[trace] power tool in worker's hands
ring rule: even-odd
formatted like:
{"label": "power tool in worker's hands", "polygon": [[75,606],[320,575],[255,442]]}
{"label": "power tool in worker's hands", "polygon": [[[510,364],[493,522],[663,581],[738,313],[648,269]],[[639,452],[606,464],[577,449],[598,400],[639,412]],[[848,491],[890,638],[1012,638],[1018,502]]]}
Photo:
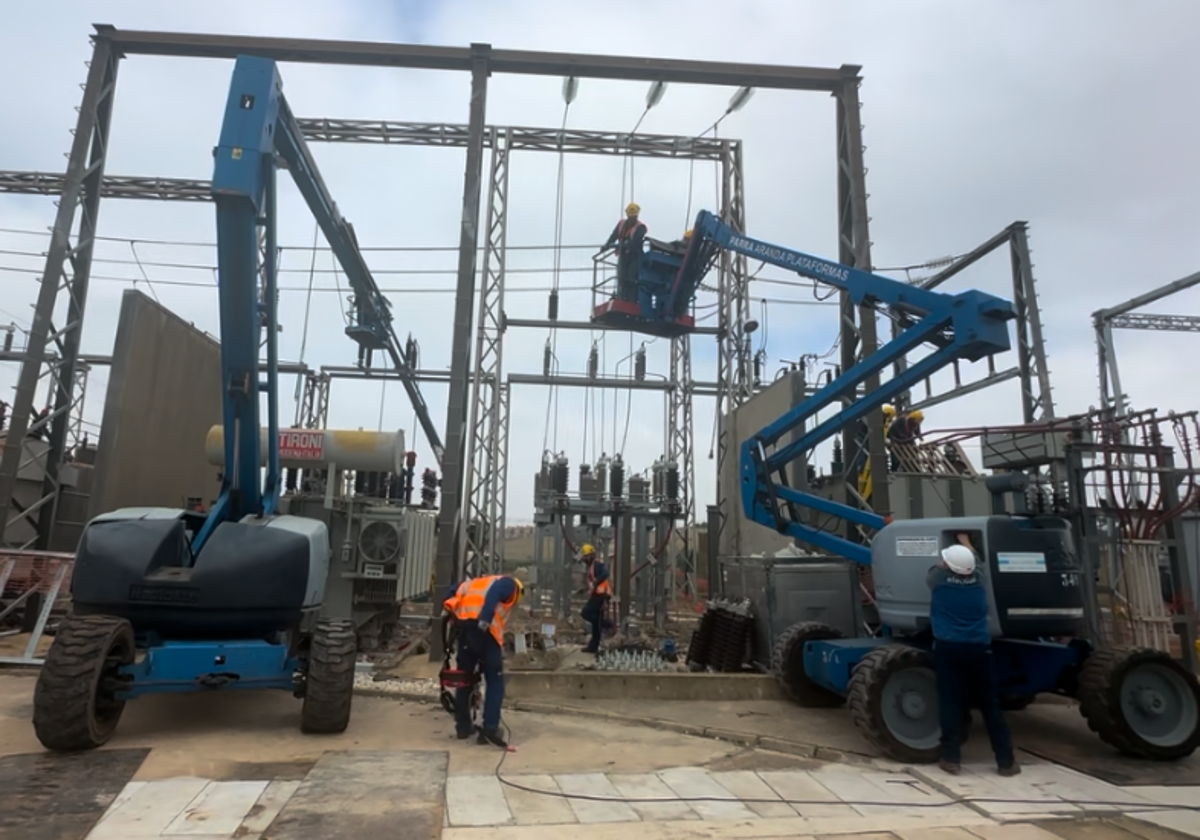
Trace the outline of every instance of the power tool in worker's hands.
{"label": "power tool in worker's hands", "polygon": [[453,614],[448,613],[443,616],[442,629],[444,656],[443,666],[439,673],[441,706],[452,716],[456,715],[456,694],[458,689],[469,689],[469,716],[473,730],[479,730],[479,717],[482,710],[481,673],[479,665],[470,673],[452,666],[451,659],[455,652],[458,633],[457,620]]}

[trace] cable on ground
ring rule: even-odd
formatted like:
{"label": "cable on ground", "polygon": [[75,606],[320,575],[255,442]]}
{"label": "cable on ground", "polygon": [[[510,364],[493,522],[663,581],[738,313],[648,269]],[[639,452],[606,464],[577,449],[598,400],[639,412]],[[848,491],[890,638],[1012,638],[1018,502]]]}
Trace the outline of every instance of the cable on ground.
{"label": "cable on ground", "polygon": [[[1144,812],[1173,811],[1179,810],[1200,812],[1200,805],[1173,805],[1124,801],[1071,799],[1057,796],[1053,799],[1001,798],[934,793],[946,797],[946,801],[932,802],[902,802],[892,801],[767,798],[745,798],[706,796],[640,797],[635,798],[594,794],[572,794],[529,787],[505,778],[500,773],[508,754],[514,751],[510,726],[502,722],[508,748],[504,749],[493,774],[500,784],[527,793],[563,799],[618,804],[659,804],[680,802],[760,804],[817,805],[838,805],[893,808],[898,807],[943,808],[956,805],[989,804],[1033,805],[1069,805],[1085,808],[1109,807],[1122,808]],[[1046,815],[1031,813],[1028,817],[1032,820]]]}

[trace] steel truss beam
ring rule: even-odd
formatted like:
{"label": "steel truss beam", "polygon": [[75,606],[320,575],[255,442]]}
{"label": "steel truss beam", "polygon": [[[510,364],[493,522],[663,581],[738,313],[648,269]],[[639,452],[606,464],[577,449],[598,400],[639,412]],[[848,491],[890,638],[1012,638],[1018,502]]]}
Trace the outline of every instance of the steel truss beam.
{"label": "steel truss beam", "polygon": [[1118,329],[1185,332],[1200,332],[1200,316],[1145,313],[1129,313],[1112,318],[1110,322],[1111,328]]}
{"label": "steel truss beam", "polygon": [[1134,310],[1200,284],[1200,271],[1134,297],[1116,306],[1096,311],[1092,315],[1097,347],[1101,407],[1115,409],[1119,417],[1129,411],[1129,402],[1121,384],[1112,331],[1117,328],[1192,331],[1198,331],[1195,325],[1200,323],[1200,319],[1191,316],[1135,314]]}
{"label": "steel truss beam", "polygon": [[[837,105],[836,136],[839,250],[839,262],[867,271],[872,271],[870,248],[864,154],[858,79],[847,79],[835,93]],[[844,498],[846,503],[885,512],[891,512],[887,457],[880,414],[874,413],[868,417],[865,436],[855,424],[842,432]],[[878,350],[876,312],[870,307],[856,307],[848,294],[839,293],[840,330],[840,369],[845,372]],[[869,466],[872,479],[870,498],[865,500],[858,492],[858,477],[864,465]],[[877,374],[864,380],[864,393],[870,393],[880,386],[881,377]],[[846,538],[856,539],[859,531],[847,521]],[[797,467],[801,477],[808,471],[805,464]]]}
{"label": "steel truss beam", "polygon": [[[13,411],[0,463],[0,545],[4,544],[8,524],[37,521],[35,539],[19,547],[49,548],[59,497],[58,475],[67,450],[70,419],[77,406],[76,378],[79,367],[79,352],[105,164],[119,58],[108,41],[96,39],[63,186],[26,348],[30,361],[21,367],[14,399]],[[25,435],[48,423],[50,428],[41,499],[15,514],[12,503],[23,458]],[[30,425],[39,382],[48,375],[54,403],[49,416]],[[67,315],[57,328],[52,324],[62,290],[67,296]],[[43,360],[50,341],[54,341],[60,363],[47,365]],[[77,209],[80,217],[78,233],[73,236]]]}
{"label": "steel truss beam", "polygon": [[673,387],[669,393],[668,440],[667,460],[679,467],[680,483],[679,495],[682,509],[683,527],[678,531],[683,544],[682,558],[684,566],[683,580],[677,583],[676,566],[668,554],[663,574],[668,575],[666,586],[671,586],[673,595],[693,596],[696,592],[695,582],[696,568],[695,547],[692,537],[696,521],[694,431],[692,362],[690,336],[685,335],[671,339],[671,359],[670,382]]}
{"label": "steel truss beam", "polygon": [[506,459],[500,451],[501,429],[507,426],[507,417],[501,413],[508,404],[500,399],[503,365],[504,301],[509,183],[510,133],[491,137],[492,155],[476,342],[475,361],[464,484],[466,499],[466,520],[469,524],[466,539],[467,555],[471,562],[470,574],[495,573],[502,569],[504,536],[504,499],[497,496],[500,466]]}
{"label": "steel truss beam", "polygon": [[[740,498],[737,492],[721,492],[727,458],[736,457],[739,441],[729,439],[728,425],[722,418],[727,417],[753,395],[752,364],[749,351],[749,337],[745,334],[748,306],[748,270],[745,256],[722,248],[718,264],[718,388],[716,459],[719,519],[722,531]],[[722,188],[720,214],[721,221],[743,234],[746,225],[741,141],[730,141],[722,161]],[[721,532],[710,537],[719,541]],[[681,465],[681,476],[687,469]]]}
{"label": "steel truss beam", "polygon": [[1056,418],[1041,316],[1028,241],[1028,224],[1018,220],[938,273],[919,282],[922,288],[933,290],[1003,246],[1008,245],[1010,253],[1012,294],[1017,317],[1016,324],[1018,364],[1015,369],[996,371],[994,358],[988,358],[988,374],[977,382],[964,386],[961,381],[961,365],[956,361],[952,366],[956,384],[952,390],[938,397],[932,396],[932,384],[926,380],[926,396],[920,404],[928,406],[1018,377],[1021,385],[1023,420],[1024,424],[1040,424]]}
{"label": "steel truss beam", "polygon": [[691,84],[820,91],[836,91],[845,78],[858,76],[859,66],[845,65],[836,69],[562,53],[492,49],[484,44],[465,48],[406,44],[123,30],[107,24],[96,24],[97,36],[111,43],[117,54],[236,59],[240,55],[251,54],[286,62],[353,65],[472,72],[478,47],[486,47],[490,72],[524,75],[566,76],[636,81],[657,81]]}

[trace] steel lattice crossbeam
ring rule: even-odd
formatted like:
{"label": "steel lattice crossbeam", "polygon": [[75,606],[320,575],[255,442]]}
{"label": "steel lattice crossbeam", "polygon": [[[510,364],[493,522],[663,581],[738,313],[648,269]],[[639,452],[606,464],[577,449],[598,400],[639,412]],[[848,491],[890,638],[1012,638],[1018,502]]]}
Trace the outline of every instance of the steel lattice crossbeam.
{"label": "steel lattice crossbeam", "polygon": [[835,92],[839,92],[845,82],[856,80],[860,66],[844,65],[837,69],[652,58],[491,49],[490,45],[474,44],[468,48],[407,44],[124,30],[105,24],[96,24],[97,36],[109,42],[118,56],[141,55],[234,59],[241,55],[256,55],[284,62],[314,63],[471,72],[482,55],[486,60],[488,73],[540,75],[603,79]]}
{"label": "steel lattice crossbeam", "polygon": [[1126,313],[1112,318],[1109,323],[1113,329],[1130,329],[1160,331],[1200,332],[1200,316],[1142,313]]}
{"label": "steel lattice crossbeam", "polygon": [[[124,176],[105,175],[101,185],[101,198],[169,200],[174,201],[212,201],[210,181],[194,179]],[[0,193],[58,196],[62,194],[66,180],[64,174],[42,172],[16,171],[0,170]]]}
{"label": "steel lattice crossbeam", "polygon": [[[504,137],[509,151],[524,150],[592,154],[627,155],[637,157],[721,162],[729,143],[727,139],[572,130],[525,127],[488,127],[484,133],[484,147],[493,149],[497,137]],[[468,145],[469,126],[458,124],[306,118],[297,120],[306,139],[315,142],[346,143],[373,143],[431,147],[464,148]],[[106,175],[102,181],[101,198],[111,198],[186,201],[211,201],[210,182],[198,179]],[[61,195],[66,177],[57,173],[8,170],[0,170],[0,193]]]}

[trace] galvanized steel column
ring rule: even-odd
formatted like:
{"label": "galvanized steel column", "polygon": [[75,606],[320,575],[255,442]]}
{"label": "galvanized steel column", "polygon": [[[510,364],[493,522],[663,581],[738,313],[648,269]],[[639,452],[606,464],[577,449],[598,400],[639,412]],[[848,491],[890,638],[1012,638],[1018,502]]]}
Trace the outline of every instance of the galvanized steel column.
{"label": "galvanized steel column", "polygon": [[[468,409],[471,335],[479,229],[486,107],[487,82],[489,75],[490,45],[472,44],[472,77],[460,242],[445,441],[433,603],[435,612],[441,596],[448,585],[455,580],[461,566],[459,548],[465,541],[465,523],[461,508],[464,449]],[[430,660],[441,659],[443,648],[441,636],[434,632],[431,639]]]}

